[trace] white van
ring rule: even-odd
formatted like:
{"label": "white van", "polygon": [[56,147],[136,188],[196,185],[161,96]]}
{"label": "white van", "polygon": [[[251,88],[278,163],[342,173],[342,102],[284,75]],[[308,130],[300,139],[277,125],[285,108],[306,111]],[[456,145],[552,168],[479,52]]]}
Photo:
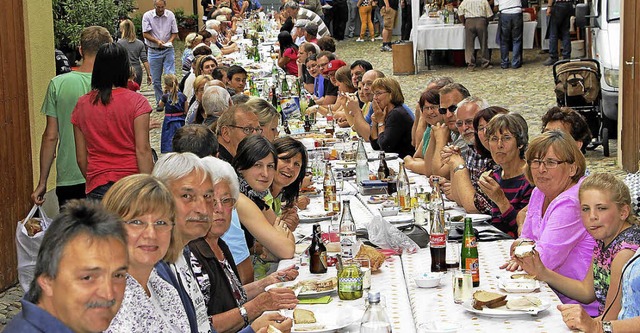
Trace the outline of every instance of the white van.
{"label": "white van", "polygon": [[[592,53],[591,55],[594,59],[598,60],[601,66],[602,74],[601,84],[603,113],[609,120],[613,120],[613,127],[615,127],[615,121],[618,117],[619,72],[620,66],[620,53],[621,33],[620,29],[621,13],[621,0],[590,0],[583,4],[576,4],[576,24],[580,27],[591,26],[591,45],[585,46],[590,48]],[[615,136],[615,131],[611,131]],[[608,122],[604,119],[605,124]]]}

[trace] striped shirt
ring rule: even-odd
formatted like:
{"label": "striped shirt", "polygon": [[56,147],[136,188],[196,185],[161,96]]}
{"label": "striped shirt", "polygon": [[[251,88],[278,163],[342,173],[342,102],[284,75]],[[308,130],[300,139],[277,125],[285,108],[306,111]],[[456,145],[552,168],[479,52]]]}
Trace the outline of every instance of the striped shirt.
{"label": "striped shirt", "polygon": [[463,16],[467,19],[472,18],[482,18],[489,17],[493,16],[493,12],[487,0],[464,0],[458,8],[458,15]]}
{"label": "striped shirt", "polygon": [[323,21],[321,17],[316,14],[316,13],[305,8],[299,8],[298,13],[296,19],[297,20],[305,19],[315,23],[318,27],[318,31],[317,35],[318,37],[331,36],[329,30]]}
{"label": "striped shirt", "polygon": [[508,210],[502,213],[495,203],[492,202],[492,218],[491,223],[497,228],[515,238],[517,238],[517,225],[516,218],[519,211],[524,207],[528,205],[534,186],[530,184],[523,174],[509,179],[502,179],[502,169],[500,168],[492,174],[498,183],[511,205]]}

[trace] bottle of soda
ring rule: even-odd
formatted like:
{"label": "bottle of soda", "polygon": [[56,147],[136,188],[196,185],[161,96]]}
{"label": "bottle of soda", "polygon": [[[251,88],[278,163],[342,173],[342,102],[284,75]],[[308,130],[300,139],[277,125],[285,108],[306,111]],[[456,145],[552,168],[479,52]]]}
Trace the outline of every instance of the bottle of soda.
{"label": "bottle of soda", "polygon": [[356,179],[358,185],[363,181],[369,179],[369,172],[368,159],[362,138],[358,138],[358,145],[356,151]]}
{"label": "bottle of soda", "polygon": [[304,128],[305,132],[310,132],[311,128],[311,125],[310,120],[308,115],[305,115],[304,118]]}
{"label": "bottle of soda", "polygon": [[407,211],[411,209],[411,201],[410,186],[408,176],[404,167],[404,163],[401,161],[399,164],[399,171],[397,179],[397,189],[398,201],[400,209],[404,211]]}
{"label": "bottle of soda", "polygon": [[389,168],[385,159],[385,154],[384,152],[380,152],[379,157],[380,158],[379,167],[377,172],[377,176],[379,180],[381,180],[388,179],[390,173]]}
{"label": "bottle of soda", "polygon": [[336,182],[332,170],[331,165],[327,160],[325,167],[325,173],[323,182],[324,200],[324,210],[328,212],[331,208],[329,204],[336,201]]}
{"label": "bottle of soda", "polygon": [[464,219],[464,227],[463,240],[461,252],[461,268],[470,270],[472,274],[473,287],[478,287],[480,283],[479,268],[479,261],[476,238],[472,226],[472,218],[468,217]]}
{"label": "bottle of soda", "polygon": [[343,211],[340,222],[340,235],[341,253],[341,257],[345,260],[351,260],[355,256],[356,234],[356,225],[350,210],[350,199],[344,199],[342,204],[343,206]]}
{"label": "bottle of soda", "polygon": [[321,274],[327,272],[327,261],[326,248],[321,239],[321,229],[319,224],[314,224],[313,229],[313,235],[310,247],[309,248],[310,265],[309,266],[310,273],[315,274]]}
{"label": "bottle of soda", "polygon": [[335,131],[334,115],[333,114],[331,111],[330,107],[329,109],[329,113],[327,113],[326,118],[326,122],[327,122],[325,130],[326,133],[329,134],[333,135]]}
{"label": "bottle of soda", "polygon": [[444,216],[444,209],[439,208],[434,211],[434,216],[431,224],[430,233],[430,242],[431,264],[431,272],[447,272],[446,261],[446,240],[447,236],[445,231]]}

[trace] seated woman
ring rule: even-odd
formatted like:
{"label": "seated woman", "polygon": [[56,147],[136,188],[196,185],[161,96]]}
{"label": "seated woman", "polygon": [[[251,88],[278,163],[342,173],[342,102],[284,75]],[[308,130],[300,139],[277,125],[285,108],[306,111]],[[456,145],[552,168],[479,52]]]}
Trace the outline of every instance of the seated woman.
{"label": "seated woman", "polygon": [[293,39],[289,32],[285,31],[281,31],[278,35],[279,49],[280,49],[278,59],[277,58],[278,66],[280,67],[289,75],[298,76],[298,67],[297,63],[298,51],[298,47],[293,41]]}
{"label": "seated woman", "polygon": [[189,105],[189,109],[186,116],[185,124],[201,123],[204,119],[204,109],[202,106],[202,98],[205,90],[205,86],[208,82],[213,81],[213,77],[209,75],[201,75],[196,77],[193,83],[194,97],[195,99],[193,103]]}
{"label": "seated woman", "polygon": [[480,159],[484,159],[485,163],[483,168],[473,168],[473,171],[467,168],[453,172],[451,176],[451,186],[452,198],[469,213],[474,213],[491,214],[492,208],[492,203],[485,193],[480,190],[478,181],[483,173],[489,171],[494,170],[497,166],[491,155],[488,137],[486,134],[486,126],[493,117],[499,114],[507,114],[508,110],[495,106],[491,106],[477,112],[473,120],[473,125],[475,130],[474,137],[474,150],[470,150],[466,161],[460,154],[452,154],[448,161],[451,170],[455,170],[456,166],[474,163]]}
{"label": "seated woman", "polygon": [[299,303],[292,290],[288,288],[274,288],[264,292],[265,286],[284,281],[292,281],[299,275],[295,266],[276,272],[261,280],[243,286],[238,277],[238,273],[232,256],[225,242],[220,238],[229,228],[231,221],[231,214],[239,194],[238,178],[234,170],[228,163],[216,158],[209,157],[202,160],[212,178],[213,184],[212,203],[213,201],[212,224],[211,228],[205,237],[197,239],[188,244],[191,251],[191,265],[201,290],[204,294],[208,315],[213,316],[213,326],[217,332],[235,332],[247,325],[265,311],[276,311],[280,309],[294,308]]}
{"label": "seated woman", "polygon": [[244,104],[258,117],[259,124],[262,129],[263,136],[272,142],[278,137],[279,133],[278,128],[280,117],[280,115],[272,104],[262,98],[252,98]]}
{"label": "seated woman", "polygon": [[[520,239],[515,240],[512,244],[511,251],[524,239],[533,240],[542,262],[549,269],[564,276],[582,281],[589,272],[595,243],[594,239],[583,226],[580,216],[580,204],[578,198],[578,190],[583,178],[586,165],[584,157],[571,137],[560,131],[548,131],[532,140],[525,154],[525,158],[528,162],[525,174],[535,187],[530,197],[529,206]],[[593,316],[598,315],[598,302],[583,305],[589,314]],[[513,255],[512,260],[501,266],[511,271],[520,268]],[[583,304],[557,291],[560,300],[564,303]]]}
{"label": "seated woman", "polygon": [[164,184],[154,177],[149,175],[138,174],[126,177],[116,182],[106,194],[102,202],[105,208],[119,215],[123,220],[127,236],[129,263],[124,299],[118,312],[106,332],[190,332],[190,325],[178,292],[174,287],[159,276],[154,266],[163,259],[169,263],[174,263],[181,253],[181,242],[176,240],[177,235],[174,228],[175,208],[172,194]]}
{"label": "seated woman", "polygon": [[278,138],[274,142],[274,146],[278,155],[278,165],[274,179],[270,189],[271,193],[274,198],[272,208],[277,216],[280,216],[287,226],[289,230],[294,231],[297,227],[299,221],[297,213],[296,203],[301,185],[304,179],[308,161],[307,152],[305,146],[299,141],[289,137]]}
{"label": "seated woman", "polygon": [[[600,318],[592,318],[581,306],[573,304],[558,306],[565,324],[571,329],[587,333],[612,332],[621,333],[628,333],[637,332],[640,322],[640,287],[640,248],[635,254],[624,266],[622,270],[622,277],[618,285],[621,285],[621,309],[616,320],[607,321]],[[606,315],[607,309],[604,310]]]}
{"label": "seated woman", "polygon": [[[572,279],[559,274],[546,268],[536,253],[532,256],[517,259],[522,268],[537,279],[546,282],[555,289],[566,295],[583,303],[589,303],[595,300],[599,303],[598,314],[602,320],[612,320],[616,318],[620,310],[620,299],[616,297],[621,277],[622,268],[640,246],[640,228],[637,224],[637,219],[631,212],[631,198],[628,189],[624,183],[611,174],[599,173],[585,178],[580,187],[579,194],[582,222],[585,228],[596,241],[597,246],[594,250],[592,268],[583,280]],[[609,311],[604,314],[605,308]]]}
{"label": "seated woman", "polygon": [[413,121],[411,117],[403,106],[404,98],[399,84],[395,79],[388,77],[376,79],[373,83],[371,90],[373,91],[373,111],[370,136],[370,141],[373,149],[396,153],[402,158],[408,155],[413,155],[415,150],[411,143],[411,136],[405,134],[410,133],[412,127]]}
{"label": "seated woman", "polygon": [[423,92],[420,97],[418,107],[420,112],[416,112],[418,121],[426,123],[425,130],[413,156],[408,155],[404,159],[405,167],[414,172],[421,174],[426,174],[424,158],[426,154],[431,135],[431,127],[444,121],[443,115],[440,114],[438,110],[440,101],[438,89],[431,89]]}
{"label": "seated woman", "polygon": [[528,204],[533,188],[524,175],[526,164],[524,156],[528,143],[528,127],[525,119],[517,113],[508,113],[494,116],[486,127],[486,136],[488,140],[492,158],[499,167],[490,174],[484,174],[478,179],[479,189],[491,200],[492,208],[491,212],[492,218],[491,223],[497,228],[515,238],[517,237],[517,227],[516,218],[519,210]]}

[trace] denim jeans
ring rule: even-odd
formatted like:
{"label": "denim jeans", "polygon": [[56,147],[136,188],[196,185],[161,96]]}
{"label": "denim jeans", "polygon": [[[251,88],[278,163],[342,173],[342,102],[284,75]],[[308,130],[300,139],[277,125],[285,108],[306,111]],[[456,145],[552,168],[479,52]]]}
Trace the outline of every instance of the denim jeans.
{"label": "denim jeans", "polygon": [[347,27],[345,33],[346,37],[352,38],[354,35],[355,27],[358,15],[359,15],[358,12],[357,1],[349,0],[347,0],[348,14],[348,18]]}
{"label": "denim jeans", "polygon": [[573,6],[571,2],[556,2],[552,8],[549,24],[549,54],[550,58],[556,60],[559,58],[558,51],[558,39],[562,38],[562,53],[563,59],[570,59],[571,55],[570,24],[570,18],[573,12]]}
{"label": "denim jeans", "polygon": [[160,101],[163,94],[162,87],[162,74],[175,74],[175,59],[174,48],[156,49],[148,48],[148,61],[150,66],[156,102],[156,104]]}
{"label": "denim jeans", "polygon": [[501,67],[505,68],[509,67],[509,51],[513,52],[512,56],[511,67],[518,68],[522,66],[523,40],[523,13],[513,14],[500,13],[500,35],[501,40],[500,45],[501,63]]}

